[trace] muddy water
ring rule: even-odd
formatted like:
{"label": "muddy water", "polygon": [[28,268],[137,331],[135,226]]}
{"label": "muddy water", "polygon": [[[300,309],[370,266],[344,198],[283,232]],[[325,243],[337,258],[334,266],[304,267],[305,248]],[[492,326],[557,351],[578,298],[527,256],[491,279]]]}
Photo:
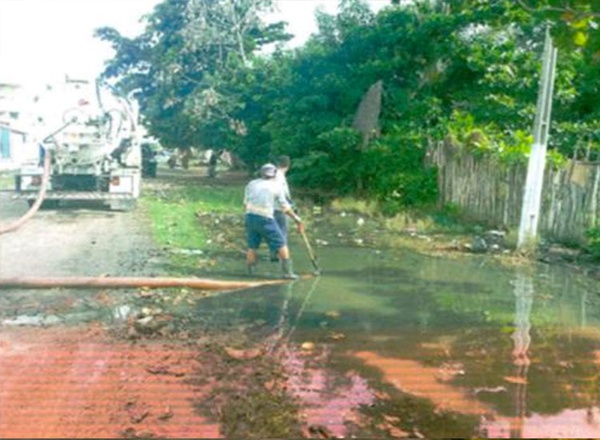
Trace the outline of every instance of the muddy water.
{"label": "muddy water", "polygon": [[[322,277],[299,281],[283,287],[215,299],[204,304],[200,313],[211,317],[213,310],[229,311],[227,320],[222,317],[219,325],[262,324],[255,339],[268,346],[288,372],[288,391],[301,401],[301,414],[315,434],[342,436],[359,435],[449,437],[489,436],[497,438],[534,437],[600,437],[600,410],[598,405],[600,350],[600,291],[593,281],[556,267],[541,266],[526,270],[501,268],[485,258],[459,261],[421,256],[410,252],[385,253],[359,247],[327,248],[318,249],[323,272]],[[300,254],[295,261],[300,271],[310,271],[310,266]],[[263,262],[263,273],[276,274],[275,267]]]}
{"label": "muddy water", "polygon": [[[297,402],[299,420],[306,436],[459,437],[529,438],[552,437],[600,437],[599,375],[600,355],[600,291],[593,281],[559,268],[542,266],[527,270],[502,268],[488,259],[454,260],[428,257],[407,251],[385,252],[359,247],[328,247],[317,249],[323,275],[279,286],[200,297],[192,292],[181,292],[165,302],[148,295],[99,293],[75,298],[64,292],[38,294],[35,298],[14,292],[1,297],[0,320],[3,328],[70,325],[92,321],[114,326],[153,308],[169,316],[169,321],[177,330],[198,329],[244,337],[242,345],[261,348],[264,357],[283,368],[286,393]],[[239,258],[224,260],[211,275],[216,278],[234,277],[241,267]],[[310,262],[298,250],[294,256],[298,272],[311,272]],[[263,261],[258,268],[261,274],[272,277],[278,273],[277,266]]]}

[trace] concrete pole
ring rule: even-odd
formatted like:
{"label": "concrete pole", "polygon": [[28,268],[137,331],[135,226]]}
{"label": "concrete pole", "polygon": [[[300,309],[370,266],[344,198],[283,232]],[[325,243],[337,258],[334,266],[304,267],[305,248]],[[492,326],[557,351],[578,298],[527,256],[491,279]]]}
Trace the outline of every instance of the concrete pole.
{"label": "concrete pole", "polygon": [[552,99],[553,95],[557,50],[553,46],[549,30],[547,30],[544,47],[542,73],[538,96],[536,116],[533,129],[533,143],[529,159],[527,176],[525,185],[517,249],[522,250],[535,244],[539,222],[546,156],[549,126],[551,119]]}

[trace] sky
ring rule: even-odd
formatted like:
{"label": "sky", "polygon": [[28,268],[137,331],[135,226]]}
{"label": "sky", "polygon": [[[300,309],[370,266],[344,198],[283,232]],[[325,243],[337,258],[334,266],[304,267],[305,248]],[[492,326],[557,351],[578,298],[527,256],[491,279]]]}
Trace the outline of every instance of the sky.
{"label": "sky", "polygon": [[[0,0],[0,80],[28,84],[42,83],[63,78],[65,74],[74,77],[95,77],[101,72],[104,61],[112,57],[113,52],[108,43],[93,38],[94,29],[105,26],[113,27],[125,36],[132,37],[143,32],[143,23],[140,19],[144,14],[151,13],[154,7],[161,0]],[[295,45],[302,44],[315,29],[314,10],[318,5],[331,13],[336,11],[337,0],[276,0],[278,11],[274,17],[289,22],[288,30],[297,37],[291,42]],[[389,0],[367,0],[374,11],[390,3]]]}

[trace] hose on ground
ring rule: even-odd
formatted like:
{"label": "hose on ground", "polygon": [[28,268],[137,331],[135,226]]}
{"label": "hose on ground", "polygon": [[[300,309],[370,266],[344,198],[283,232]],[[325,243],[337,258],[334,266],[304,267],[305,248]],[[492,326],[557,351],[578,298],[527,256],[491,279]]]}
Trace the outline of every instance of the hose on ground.
{"label": "hose on ground", "polygon": [[77,276],[72,277],[0,278],[0,290],[10,288],[42,289],[57,288],[76,288],[80,289],[91,288],[146,288],[150,289],[159,288],[187,288],[207,290],[228,290],[252,288],[260,286],[281,284],[290,281],[284,279],[248,281],[226,281],[210,279],[194,278],[148,277],[90,277]]}
{"label": "hose on ground", "polygon": [[45,198],[50,176],[51,153],[49,149],[45,149],[44,166],[41,185],[36,200],[25,214],[20,218],[14,222],[7,225],[0,225],[0,235],[15,231],[28,221],[39,209]]}

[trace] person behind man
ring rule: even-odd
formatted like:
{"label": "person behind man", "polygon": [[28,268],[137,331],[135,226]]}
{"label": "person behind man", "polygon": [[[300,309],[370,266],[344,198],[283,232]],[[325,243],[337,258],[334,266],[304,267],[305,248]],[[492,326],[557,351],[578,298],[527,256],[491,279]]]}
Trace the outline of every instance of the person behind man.
{"label": "person behind man", "polygon": [[210,178],[216,178],[218,161],[222,154],[223,150],[212,150],[211,153],[208,163],[208,174]]}
{"label": "person behind man", "polygon": [[293,272],[289,250],[285,238],[274,217],[275,206],[296,222],[299,232],[303,231],[304,227],[301,218],[294,213],[283,192],[280,185],[275,179],[277,172],[275,165],[269,163],[262,166],[260,170],[260,177],[249,182],[245,189],[244,201],[245,209],[245,223],[248,249],[246,259],[248,274],[254,274],[257,261],[257,251],[263,239],[267,242],[270,251],[276,253],[280,260],[284,278],[293,279],[299,278]]}
{"label": "person behind man", "polygon": [[[282,155],[282,156],[277,157],[275,163],[277,167],[277,172],[274,180],[279,184],[288,203],[293,209],[293,204],[291,197],[288,183],[286,178],[286,174],[290,167],[291,163],[289,156]],[[288,239],[288,227],[286,214],[277,206],[275,206],[274,217],[283,234],[286,244]],[[270,260],[274,262],[278,260],[277,255],[271,252]]]}

